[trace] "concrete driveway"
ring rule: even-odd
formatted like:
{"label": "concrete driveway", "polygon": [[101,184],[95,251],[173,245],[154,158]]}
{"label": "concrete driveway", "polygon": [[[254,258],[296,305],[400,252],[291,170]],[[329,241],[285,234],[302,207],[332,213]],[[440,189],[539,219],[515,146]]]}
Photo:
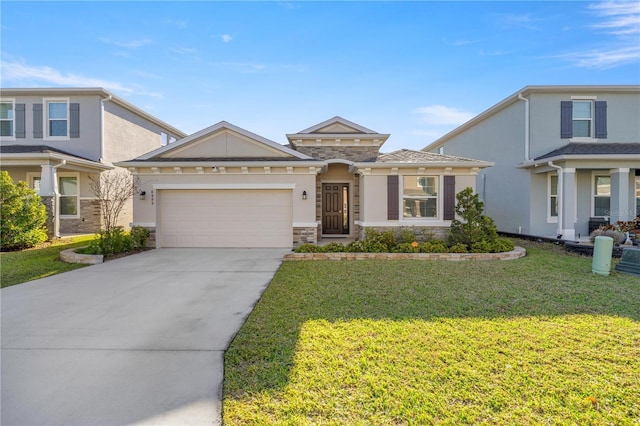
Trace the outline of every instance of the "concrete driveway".
{"label": "concrete driveway", "polygon": [[283,249],[159,249],[8,288],[1,290],[1,425],[90,425],[155,424],[208,425],[220,423],[224,352],[269,283],[287,251]]}

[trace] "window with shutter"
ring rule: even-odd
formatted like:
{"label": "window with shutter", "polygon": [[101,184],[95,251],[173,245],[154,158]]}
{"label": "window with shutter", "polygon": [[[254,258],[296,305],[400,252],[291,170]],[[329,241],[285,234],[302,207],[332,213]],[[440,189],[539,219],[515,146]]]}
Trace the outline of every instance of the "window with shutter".
{"label": "window with shutter", "polygon": [[0,101],[0,137],[6,137],[11,138],[15,137],[15,107],[13,99],[4,99]]}

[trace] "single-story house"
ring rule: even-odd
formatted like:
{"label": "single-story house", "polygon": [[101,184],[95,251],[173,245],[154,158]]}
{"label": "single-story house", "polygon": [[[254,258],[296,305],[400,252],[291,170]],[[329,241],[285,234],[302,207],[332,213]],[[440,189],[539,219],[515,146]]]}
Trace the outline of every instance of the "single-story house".
{"label": "single-story house", "polygon": [[288,145],[282,145],[224,121],[134,159],[116,164],[131,171],[142,183],[140,194],[134,200],[134,224],[151,229],[157,247],[291,247],[330,238],[360,239],[369,227],[379,230],[413,228],[417,233],[442,234],[449,226],[454,216],[455,194],[467,187],[475,188],[476,174],[493,163],[455,156],[408,150],[380,154],[380,148],[391,135],[379,133],[338,116],[296,133],[287,134]]}

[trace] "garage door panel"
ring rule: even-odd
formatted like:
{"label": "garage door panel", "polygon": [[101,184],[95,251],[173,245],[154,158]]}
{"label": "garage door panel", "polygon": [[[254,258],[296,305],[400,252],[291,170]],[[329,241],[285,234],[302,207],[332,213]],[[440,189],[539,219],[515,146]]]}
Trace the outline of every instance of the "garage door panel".
{"label": "garage door panel", "polygon": [[292,191],[288,190],[161,190],[159,196],[158,212],[159,222],[159,236],[158,240],[163,247],[292,247]]}

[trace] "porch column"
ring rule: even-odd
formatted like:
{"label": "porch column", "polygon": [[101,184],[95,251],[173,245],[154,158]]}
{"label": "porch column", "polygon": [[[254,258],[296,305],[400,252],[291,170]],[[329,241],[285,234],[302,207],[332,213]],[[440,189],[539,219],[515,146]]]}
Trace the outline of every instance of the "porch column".
{"label": "porch column", "polygon": [[629,168],[610,169],[610,182],[611,186],[610,191],[610,221],[612,224],[618,221],[628,221],[632,219],[634,213],[630,203],[629,195],[630,191],[629,180]]}
{"label": "porch column", "polygon": [[576,168],[564,168],[562,171],[563,175],[562,182],[562,222],[560,232],[562,235],[562,239],[569,240],[575,240],[576,199],[575,187],[576,179]]}
{"label": "porch column", "polygon": [[47,211],[47,225],[48,237],[51,238],[60,237],[59,228],[59,219],[57,197],[58,193],[57,188],[57,166],[48,165],[42,165],[39,195],[42,199]]}

